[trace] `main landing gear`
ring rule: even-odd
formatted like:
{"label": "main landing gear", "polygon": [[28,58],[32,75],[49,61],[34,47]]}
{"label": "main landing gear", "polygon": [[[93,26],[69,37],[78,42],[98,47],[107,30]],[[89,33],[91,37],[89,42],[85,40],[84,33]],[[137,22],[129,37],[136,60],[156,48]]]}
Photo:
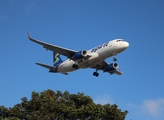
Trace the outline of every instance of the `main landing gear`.
{"label": "main landing gear", "polygon": [[94,72],[93,75],[94,76],[98,77],[99,75],[99,73],[98,72]]}
{"label": "main landing gear", "polygon": [[98,71],[97,68],[95,72],[93,72],[93,76],[94,76],[98,77],[99,75],[100,74],[96,71]]}
{"label": "main landing gear", "polygon": [[72,67],[73,68],[78,69],[78,65],[77,64],[73,64]]}

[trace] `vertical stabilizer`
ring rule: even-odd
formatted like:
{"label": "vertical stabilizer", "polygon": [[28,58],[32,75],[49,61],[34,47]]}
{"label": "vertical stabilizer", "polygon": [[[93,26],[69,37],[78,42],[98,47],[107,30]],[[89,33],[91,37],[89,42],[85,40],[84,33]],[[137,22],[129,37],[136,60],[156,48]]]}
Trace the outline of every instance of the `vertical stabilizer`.
{"label": "vertical stabilizer", "polygon": [[53,52],[53,62],[54,66],[58,66],[59,64],[63,62],[61,58],[60,59],[60,54],[55,52]]}

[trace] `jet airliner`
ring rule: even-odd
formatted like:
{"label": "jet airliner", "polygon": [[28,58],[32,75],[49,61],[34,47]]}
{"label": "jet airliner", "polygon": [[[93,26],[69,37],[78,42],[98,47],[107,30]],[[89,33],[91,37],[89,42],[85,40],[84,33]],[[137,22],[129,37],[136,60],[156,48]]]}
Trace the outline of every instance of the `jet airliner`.
{"label": "jet airliner", "polygon": [[[54,45],[31,38],[29,32],[28,34],[28,39],[43,46],[45,49],[53,51],[53,66],[40,63],[36,63],[36,64],[45,68],[49,69],[49,72],[56,73],[61,73],[67,75],[68,75],[68,72],[70,72],[83,68],[92,68],[96,70],[93,72],[93,76],[94,76],[98,77],[99,75],[98,70],[102,70],[103,72],[107,72],[111,74],[123,75],[122,71],[118,71],[119,64],[118,66],[116,55],[120,53],[126,49],[129,45],[130,44],[122,39],[116,39],[112,40],[93,48],[89,50],[82,50],[78,51],[69,49],[62,47]],[[110,63],[105,62],[105,59],[113,56],[113,61],[114,62]],[[63,62],[60,56],[61,55],[66,56],[68,59],[64,61]]]}

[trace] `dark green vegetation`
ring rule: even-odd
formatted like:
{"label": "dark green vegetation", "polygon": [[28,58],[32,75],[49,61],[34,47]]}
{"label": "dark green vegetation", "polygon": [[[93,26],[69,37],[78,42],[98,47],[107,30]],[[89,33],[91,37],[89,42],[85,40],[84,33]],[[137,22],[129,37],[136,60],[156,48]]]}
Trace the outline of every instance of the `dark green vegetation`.
{"label": "dark green vegetation", "polygon": [[74,94],[70,94],[67,90],[63,93],[60,91],[47,90],[40,93],[36,92],[32,92],[31,100],[27,100],[27,98],[25,97],[21,99],[22,101],[20,104],[16,104],[15,106],[11,108],[7,108],[3,106],[0,106],[0,120],[78,120],[124,120],[128,112],[129,111],[126,111],[122,112],[118,107],[116,104],[112,105],[108,104],[105,105],[95,104],[90,96],[86,96],[82,93]]}

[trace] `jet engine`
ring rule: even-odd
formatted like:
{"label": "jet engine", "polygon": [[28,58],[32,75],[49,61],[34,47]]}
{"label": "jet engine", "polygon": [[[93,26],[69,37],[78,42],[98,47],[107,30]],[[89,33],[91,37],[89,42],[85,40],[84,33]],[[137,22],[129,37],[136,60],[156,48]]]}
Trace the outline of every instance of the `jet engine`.
{"label": "jet engine", "polygon": [[87,51],[86,50],[82,50],[78,52],[73,55],[72,59],[76,60],[79,59],[80,59],[87,56]]}
{"label": "jet engine", "polygon": [[111,63],[104,68],[104,72],[109,72],[115,70],[119,67],[118,63],[114,62],[115,63]]}

